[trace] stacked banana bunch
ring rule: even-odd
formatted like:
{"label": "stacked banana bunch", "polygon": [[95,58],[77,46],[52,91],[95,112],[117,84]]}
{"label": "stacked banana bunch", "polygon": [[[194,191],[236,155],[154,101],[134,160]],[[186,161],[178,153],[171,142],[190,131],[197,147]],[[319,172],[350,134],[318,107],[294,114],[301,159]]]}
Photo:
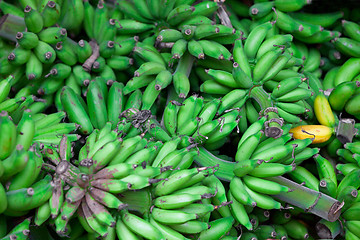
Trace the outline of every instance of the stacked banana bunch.
{"label": "stacked banana bunch", "polygon": [[308,0],[241,1],[179,0],[86,0],[26,1],[0,2],[0,143],[0,239],[225,239],[360,239],[358,193],[360,185],[360,152],[358,136],[360,110],[359,106],[359,24],[358,9],[317,13],[316,4]]}
{"label": "stacked banana bunch", "polygon": [[47,109],[52,103],[52,98],[42,98],[42,99],[30,94],[28,90],[24,88],[20,91],[14,96],[10,98],[10,90],[14,83],[16,77],[13,75],[8,75],[5,79],[0,82],[0,110],[5,111],[10,115],[13,120],[15,124],[18,124],[25,110],[28,109],[34,114],[41,113]]}
{"label": "stacked banana bunch", "polygon": [[[146,37],[142,44],[138,43],[134,49],[134,58],[140,66],[134,73],[134,78],[129,81],[126,86],[125,94],[139,88],[146,87],[144,93],[150,92],[154,95],[158,95],[160,90],[164,89],[172,83],[179,98],[185,98],[190,92],[192,85],[198,85],[197,81],[193,83],[189,77],[193,65],[194,59],[215,58],[213,59],[227,60],[231,60],[231,52],[222,44],[231,44],[236,38],[240,37],[240,33],[230,26],[226,26],[221,24],[216,24],[208,17],[214,14],[219,7],[217,3],[213,1],[203,1],[193,4],[196,1],[178,1],[164,2],[165,6],[163,11],[159,11],[159,6],[162,5],[161,1],[119,1],[120,8],[124,11],[125,15],[131,16],[134,20],[123,19],[119,21],[120,28],[118,34],[127,34],[129,33],[142,35]],[[160,54],[153,46],[153,45],[166,50]],[[170,47],[172,52],[167,51]],[[173,69],[176,64],[175,72]]]}
{"label": "stacked banana bunch", "polygon": [[59,123],[65,116],[65,112],[60,112],[47,115],[43,114],[37,118],[37,123],[32,117],[30,110],[25,109],[19,122],[16,126],[13,120],[6,111],[1,111],[0,122],[1,132],[0,137],[2,142],[1,147],[0,179],[2,192],[2,212],[10,210],[10,199],[6,200],[5,192],[15,191],[27,188],[34,184],[38,179],[43,177],[41,170],[43,163],[43,156],[40,152],[40,148],[48,144],[59,144],[61,139],[58,134],[66,136],[72,143],[80,138],[78,134],[68,134],[76,129],[77,125],[70,123]]}
{"label": "stacked banana bunch", "polygon": [[175,101],[170,101],[166,106],[162,118],[162,124],[171,137],[177,136],[184,137],[193,144],[199,144],[210,150],[215,150],[221,147],[229,140],[229,136],[238,125],[238,122],[240,117],[240,113],[239,109],[232,109],[226,110],[226,105],[218,98],[209,101],[205,104],[204,98],[193,95],[194,96],[189,97],[181,104]]}
{"label": "stacked banana bunch", "polygon": [[[71,218],[77,216],[82,226],[86,231],[105,238],[109,235],[117,236],[121,239],[126,239],[130,236],[141,236],[150,239],[159,239],[163,237],[176,237],[185,238],[180,234],[197,234],[204,239],[214,235],[218,236],[225,235],[233,225],[233,219],[231,214],[215,222],[209,222],[211,212],[220,208],[226,208],[229,203],[226,198],[226,191],[220,180],[212,175],[216,171],[217,167],[190,168],[196,151],[186,148],[176,149],[182,139],[178,138],[165,143],[149,141],[142,135],[120,137],[122,133],[112,129],[110,121],[101,130],[96,129],[89,135],[80,151],[78,160],[72,163],[72,148],[71,143],[65,135],[56,149],[50,145],[44,147],[43,154],[50,161],[43,166],[50,172],[54,172],[53,179],[48,175],[42,180],[47,182],[35,187],[39,182],[30,188],[6,192],[8,199],[20,199],[19,195],[32,190],[38,194],[28,195],[26,200],[14,201],[14,205],[9,205],[7,211],[15,210],[22,211],[37,208],[34,223],[39,226],[49,219],[60,236],[72,235],[71,231],[72,227],[68,223]],[[127,197],[129,191],[135,192],[146,189],[154,194],[148,197],[148,202],[139,201],[141,194],[136,197],[139,206],[135,206],[132,198]],[[133,213],[134,209],[138,211],[145,208],[144,219]],[[119,211],[116,215],[112,209]],[[210,231],[208,226],[214,226]],[[196,203],[201,200],[203,204]]]}

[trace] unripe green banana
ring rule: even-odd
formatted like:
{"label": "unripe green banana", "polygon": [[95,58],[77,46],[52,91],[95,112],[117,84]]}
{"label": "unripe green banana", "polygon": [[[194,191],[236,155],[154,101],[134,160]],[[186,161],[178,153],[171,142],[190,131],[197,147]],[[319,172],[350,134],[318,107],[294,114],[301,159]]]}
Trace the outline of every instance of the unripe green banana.
{"label": "unripe green banana", "polygon": [[127,211],[123,210],[120,214],[123,222],[129,229],[140,236],[155,240],[156,239],[161,239],[163,236],[161,232],[149,222]]}
{"label": "unripe green banana", "polygon": [[50,181],[48,178],[39,181],[33,185],[29,188],[24,188],[17,190],[13,191],[9,191],[6,193],[8,201],[8,209],[12,209],[18,211],[23,211],[32,209],[42,205],[44,203],[49,199],[52,193],[53,188],[50,183]]}
{"label": "unripe green banana", "polygon": [[40,13],[35,9],[34,9],[29,5],[24,8],[25,18],[25,23],[28,30],[29,31],[35,33],[39,33],[43,28],[44,24],[43,19]]}
{"label": "unripe green banana", "polygon": [[295,166],[293,165],[286,165],[279,163],[263,163],[265,164],[261,164],[251,171],[250,170],[249,175],[261,178],[275,176],[280,176],[286,173],[293,171],[295,168]]}
{"label": "unripe green banana", "polygon": [[33,48],[33,50],[38,60],[44,64],[50,64],[54,62],[56,58],[56,53],[54,49],[48,44],[42,41],[39,41],[39,42],[35,48]]}
{"label": "unripe green banana", "polygon": [[355,92],[358,86],[360,86],[358,82],[344,82],[338,85],[337,85],[335,89],[331,92],[328,99],[332,109],[339,111],[343,110],[344,107],[347,102],[352,96]]}
{"label": "unripe green banana", "polygon": [[318,191],[319,187],[319,179],[316,177],[309,171],[305,168],[301,166],[297,166],[295,170],[291,172],[288,173],[291,178],[295,181],[299,183],[304,183],[304,187],[305,186],[314,190]]}
{"label": "unripe green banana", "polygon": [[255,207],[257,204],[254,200],[245,189],[245,186],[241,178],[235,177],[230,181],[230,190],[233,197],[241,204]]}
{"label": "unripe green banana", "polygon": [[7,112],[4,111],[0,113],[0,127],[1,131],[0,138],[0,159],[4,159],[8,157],[16,146],[16,127],[12,120],[10,118]]}
{"label": "unripe green banana", "polygon": [[359,115],[360,111],[359,104],[358,106],[358,101],[360,97],[360,95],[358,94],[353,96],[347,101],[347,103],[345,105],[345,109],[347,113],[354,115],[354,116]]}
{"label": "unripe green banana", "polygon": [[274,45],[283,45],[287,43],[292,41],[293,37],[289,34],[284,34],[286,35],[274,35],[274,36],[270,38],[265,40],[261,45],[258,50],[256,55],[256,59],[260,59],[260,57],[264,55],[267,52],[274,49]]}
{"label": "unripe green banana", "polygon": [[38,42],[39,42],[39,38],[38,37],[35,33],[31,32],[18,32],[16,35],[17,42],[18,42],[20,46],[24,49],[32,49],[37,46]]}
{"label": "unripe green banana", "polygon": [[61,97],[61,101],[64,108],[70,120],[80,125],[81,126],[79,130],[83,133],[85,134],[89,134],[93,131],[93,127],[89,116],[76,95],[74,91],[70,88],[65,86],[62,90]]}
{"label": "unripe green banana", "polygon": [[259,3],[256,3],[249,8],[249,16],[250,16],[255,19],[259,19],[265,16],[271,12],[273,7],[274,7],[274,2],[263,2]]}
{"label": "unripe green banana", "polygon": [[222,238],[230,229],[234,221],[234,217],[230,216],[225,218],[220,218],[216,220],[209,222],[210,228],[200,233],[199,239],[213,239],[213,240]]}
{"label": "unripe green banana", "polygon": [[44,27],[49,27],[54,25],[59,20],[61,11],[59,4],[54,1],[48,1],[46,4],[46,5],[41,13],[43,19],[44,25]]}
{"label": "unripe green banana", "polygon": [[156,222],[152,216],[150,216],[150,223],[160,231],[164,236],[165,237],[171,239],[185,239],[185,237],[177,231],[164,224],[162,224],[157,221]]}

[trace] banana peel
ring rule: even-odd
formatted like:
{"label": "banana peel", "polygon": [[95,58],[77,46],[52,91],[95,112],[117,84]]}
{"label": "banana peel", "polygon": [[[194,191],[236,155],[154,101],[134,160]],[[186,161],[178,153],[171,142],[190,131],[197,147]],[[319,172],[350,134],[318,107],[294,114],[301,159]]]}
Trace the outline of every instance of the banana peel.
{"label": "banana peel", "polygon": [[312,144],[316,144],[325,142],[329,140],[333,134],[334,132],[334,128],[322,125],[301,125],[291,129],[290,130],[289,132],[293,134],[293,138],[296,139],[304,139],[309,138],[313,139]]}

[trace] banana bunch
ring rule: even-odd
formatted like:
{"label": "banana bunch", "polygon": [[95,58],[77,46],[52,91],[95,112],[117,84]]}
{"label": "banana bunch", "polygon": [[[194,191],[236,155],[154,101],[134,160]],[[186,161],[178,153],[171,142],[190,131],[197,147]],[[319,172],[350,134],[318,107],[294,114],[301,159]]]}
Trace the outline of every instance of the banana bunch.
{"label": "banana bunch", "polygon": [[257,2],[249,8],[248,13],[253,20],[250,26],[252,29],[264,22],[274,20],[276,27],[275,33],[280,31],[285,33],[289,33],[293,35],[295,39],[309,44],[322,43],[328,42],[333,39],[340,36],[340,32],[336,31],[325,30],[324,28],[331,27],[337,23],[339,19],[343,17],[343,13],[339,11],[338,12],[322,14],[314,14],[297,11],[311,3],[310,1],[300,0],[298,1],[281,1],[261,2]]}
{"label": "banana bunch", "polygon": [[[271,108],[276,107],[275,113],[289,123],[298,123],[302,120],[298,115],[302,114],[306,117],[313,117],[311,103],[305,102],[305,100],[314,95],[315,89],[322,88],[320,80],[310,74],[312,70],[317,69],[317,61],[320,65],[320,53],[316,50],[306,65],[305,70],[310,71],[305,73],[310,76],[306,77],[302,74],[298,73],[299,67],[303,64],[301,53],[297,50],[299,54],[295,55],[291,35],[276,35],[266,38],[267,34],[274,26],[272,22],[266,22],[255,27],[250,33],[244,44],[241,39],[237,39],[234,44],[233,53],[234,62],[233,67],[225,70],[206,69],[204,70],[200,68],[196,71],[204,83],[200,87],[200,91],[210,94],[215,94],[224,95],[223,100],[229,103],[229,108],[234,108],[233,104],[239,108],[243,107],[243,119],[247,118],[250,123],[254,123],[259,117],[259,112],[263,111],[267,108]],[[250,96],[248,100],[240,96],[245,94]],[[304,81],[308,79],[311,88]],[[244,121],[244,129],[246,129],[246,121]],[[272,92],[270,96],[268,92]]]}
{"label": "banana bunch", "polygon": [[[46,146],[42,151],[43,155],[50,162],[45,164],[47,171],[53,174],[53,178],[49,180],[51,187],[48,197],[45,201],[37,202],[37,210],[35,216],[35,225],[41,225],[51,217],[55,226],[55,231],[61,236],[67,235],[68,231],[67,224],[72,217],[77,215],[80,222],[87,231],[96,233],[103,237],[107,236],[109,228],[115,228],[116,220],[109,209],[122,210],[128,205],[116,196],[130,190],[137,190],[142,189],[162,180],[162,178],[154,179],[166,171],[170,170],[170,167],[153,167],[147,162],[151,153],[155,158],[160,143],[156,143],[152,146],[147,141],[143,141],[141,136],[130,138],[123,140],[118,136],[116,131],[111,131],[111,123],[108,123],[105,127],[99,130],[94,130],[88,137],[85,144],[81,149],[79,153],[79,159],[72,163],[73,149],[70,141],[65,135],[61,140],[59,147],[55,148],[50,145]],[[136,164],[132,161],[141,161],[138,153],[136,158],[136,154],[130,155],[136,150],[132,147],[137,145],[135,141],[139,142],[138,150],[142,152],[143,156],[143,161]],[[151,151],[148,155],[145,155],[143,150],[146,143]],[[120,161],[118,157],[123,157],[123,155],[131,156]],[[26,205],[25,211],[31,206]],[[20,204],[19,210],[23,209]],[[113,162],[116,158],[118,162]]]}
{"label": "banana bunch", "polygon": [[[208,17],[212,16],[218,9],[218,3],[211,1],[204,1],[197,3],[193,3],[196,1],[174,1],[164,2],[165,6],[165,10],[160,12],[158,8],[161,2],[157,1],[153,1],[149,2],[141,0],[142,1],[118,1],[119,5],[129,19],[119,20],[119,34],[139,34],[144,39],[143,43],[138,43],[134,49],[134,56],[140,67],[134,72],[134,77],[126,90],[130,92],[135,89],[146,86],[145,92],[150,92],[156,97],[160,90],[166,88],[172,81],[179,98],[185,98],[188,94],[190,90],[190,83],[189,76],[195,58],[202,59],[206,56],[211,58],[220,59],[231,59],[231,52],[221,44],[230,44],[241,35],[234,28],[218,24],[214,25],[212,20]],[[152,45],[165,50],[165,52],[160,54]],[[175,71],[171,70],[172,66],[180,58]],[[171,48],[171,55],[166,50]]]}
{"label": "banana bunch", "polygon": [[24,88],[23,90],[16,93],[15,96],[11,97],[12,93],[11,94],[10,90],[16,82],[16,76],[10,75],[4,79],[0,83],[0,111],[6,111],[10,116],[15,124],[19,124],[20,121],[26,109],[33,114],[40,113],[47,109],[52,103],[52,98],[46,97],[41,99],[31,94],[29,90]]}
{"label": "banana bunch", "polygon": [[346,211],[345,210],[342,214],[342,223],[344,224],[345,234],[345,238],[348,239],[358,239],[360,238],[358,230],[359,216],[358,218],[359,204],[356,200]]}
{"label": "banana bunch", "polygon": [[[240,112],[238,108],[232,108],[228,107],[228,103],[216,98],[205,101],[205,99],[196,95],[192,95],[184,100],[182,104],[174,100],[170,101],[166,106],[163,113],[161,124],[171,137],[179,136],[184,138],[181,144],[187,143],[185,142],[189,140],[191,144],[198,144],[202,145],[209,150],[214,150],[219,148],[227,142],[229,138],[228,137],[238,125],[238,123],[240,116]],[[237,94],[242,94],[239,90]]]}
{"label": "banana bunch", "polygon": [[192,56],[187,53],[183,56],[177,65],[175,71],[172,70],[172,66],[167,65],[172,57],[159,52],[154,46],[153,46],[144,42],[138,42],[135,47],[133,53],[137,63],[141,66],[134,72],[134,77],[126,83],[124,90],[124,94],[128,94],[146,86],[144,93],[145,94],[143,110],[147,110],[151,108],[156,99],[159,95],[162,89],[164,89],[172,83],[178,96],[181,98],[185,98],[188,94],[190,90],[189,76],[194,60]]}
{"label": "banana bunch", "polygon": [[287,122],[296,124],[303,121],[301,117],[311,120],[314,116],[314,112],[312,107],[307,100],[312,96],[313,92],[307,86],[306,82],[307,78],[299,76],[287,78],[279,82],[277,86],[273,90],[271,94],[272,98],[276,101],[275,105],[277,108],[279,116],[283,118]]}
{"label": "banana bunch", "polygon": [[[179,234],[194,236],[198,236],[199,239],[218,239],[229,231],[234,221],[228,208],[220,212],[220,208],[227,207],[228,202],[226,196],[224,187],[220,181],[211,175],[214,171],[213,167],[207,167],[203,168],[192,168],[180,170],[171,173],[165,182],[160,182],[155,185],[153,189],[154,198],[152,207],[150,210],[150,222],[158,228],[166,238],[173,238],[177,236],[182,239],[185,237]],[[217,209],[221,215],[218,219],[209,222],[210,213]],[[211,205],[216,202],[220,205]]]}
{"label": "banana bunch", "polygon": [[[17,3],[11,4],[3,2],[1,8],[4,13],[8,13],[22,18],[27,18],[26,24],[30,26],[29,32],[39,33],[43,28],[54,26],[56,24],[64,27],[69,30],[73,31],[74,33],[78,33],[80,29],[84,16],[84,9],[82,1],[75,0],[57,1],[40,1],[33,0],[29,1],[20,1]],[[77,11],[73,10],[69,10],[69,8],[76,8]]]}
{"label": "banana bunch", "polygon": [[204,148],[199,148],[199,155],[195,157],[195,162],[202,166],[211,166],[219,163],[219,170],[214,174],[219,178],[226,181],[230,181],[235,176],[242,177],[248,174],[253,174],[253,176],[262,178],[278,176],[288,173],[296,169],[295,166],[310,158],[319,152],[319,148],[311,148],[312,139],[297,139],[291,140],[292,136],[289,132],[291,125],[287,124],[283,126],[282,136],[278,138],[266,137],[263,131],[266,119],[264,117],[249,126],[246,132],[242,136],[238,143],[236,154],[232,159],[232,162],[218,157]]}
{"label": "banana bunch", "polygon": [[194,26],[213,23],[211,19],[209,19],[217,10],[219,6],[217,2],[209,1],[205,1],[197,3],[193,0],[187,1],[178,1],[174,0],[161,2],[162,1],[143,1],[145,0],[137,1],[133,0],[129,1],[119,0],[118,3],[119,8],[128,19],[119,20],[118,25],[118,32],[121,34],[141,34],[143,38],[153,38],[153,41],[161,31],[165,30],[166,34],[164,34],[164,42],[174,42],[182,33],[176,29],[186,25],[194,25]]}
{"label": "banana bunch", "polygon": [[[256,223],[256,229],[252,231],[244,231],[240,239],[284,239],[282,240],[290,238],[294,239],[310,239],[311,235],[310,235],[308,226],[304,224],[303,220],[293,219],[289,219],[288,222],[282,224],[260,223]],[[257,218],[253,218],[253,220],[255,219]],[[257,215],[252,215],[255,216]]]}
{"label": "banana bunch", "polygon": [[[114,42],[116,33],[115,19],[122,17],[119,11],[114,11],[101,0],[95,10],[88,1],[67,0],[60,3],[50,1],[46,4],[42,2],[40,10],[44,9],[43,15],[37,11],[37,4],[29,4],[24,18],[27,31],[18,32],[15,39],[19,46],[11,51],[3,62],[11,67],[4,67],[3,74],[12,73],[15,77],[13,85],[15,89],[28,88],[31,94],[48,95],[58,92],[57,99],[59,99],[61,89],[63,85],[71,85],[76,91],[80,87],[87,86],[91,80],[99,75],[110,86],[116,79],[115,72],[126,69],[133,64],[133,59],[126,56],[132,51],[138,38],[134,37],[121,38],[117,39],[117,49]],[[89,31],[90,42],[82,39],[77,43],[66,35],[68,29],[73,35],[83,26],[83,18],[86,27]],[[99,28],[98,23],[108,23],[110,28]],[[65,10],[60,12],[60,8],[65,9],[69,8],[78,10],[70,11]],[[57,13],[59,16],[55,19],[53,15]],[[22,69],[17,67],[25,65]],[[80,62],[83,66],[78,65]]]}
{"label": "banana bunch", "polygon": [[0,124],[1,132],[0,137],[2,141],[1,148],[1,182],[7,185],[7,189],[15,190],[21,188],[30,186],[37,178],[40,172],[43,161],[40,152],[40,145],[49,144],[59,145],[61,137],[58,135],[64,135],[68,137],[71,142],[78,140],[79,136],[75,134],[68,134],[77,128],[75,124],[63,123],[59,123],[60,120],[65,117],[65,113],[61,112],[47,115],[45,114],[36,114],[35,120],[30,112],[27,108],[23,113],[19,122],[16,126],[6,111],[1,112],[1,117]]}
{"label": "banana bunch", "polygon": [[[95,129],[100,129],[105,126],[106,122],[111,121],[111,128],[115,128],[119,121],[119,118],[125,106],[125,99],[122,91],[124,87],[122,83],[114,82],[109,89],[102,78],[97,78],[89,83],[86,94],[86,103],[79,93],[76,93],[71,86],[64,86],[61,91],[60,96],[60,101],[58,106],[66,112],[67,116],[70,121],[79,125],[80,126],[79,131],[83,134],[88,135]],[[135,105],[141,104],[141,99],[142,95],[140,91],[137,91],[129,97],[128,102],[133,105],[131,107],[139,108],[141,105],[137,106]]]}

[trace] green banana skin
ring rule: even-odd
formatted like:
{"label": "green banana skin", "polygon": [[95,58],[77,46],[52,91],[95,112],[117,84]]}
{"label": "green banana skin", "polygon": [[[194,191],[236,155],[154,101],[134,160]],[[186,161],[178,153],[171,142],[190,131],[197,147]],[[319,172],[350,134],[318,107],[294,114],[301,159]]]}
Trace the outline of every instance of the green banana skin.
{"label": "green banana skin", "polygon": [[25,168],[27,164],[29,159],[29,155],[27,151],[24,149],[22,145],[17,145],[16,148],[10,156],[2,161],[3,169],[3,173],[1,177],[2,180],[7,179],[8,179],[12,176],[15,175],[20,172]]}
{"label": "green banana skin", "polygon": [[[325,28],[329,27],[335,23],[338,20],[343,17],[344,13],[339,11],[338,12],[326,13],[318,14],[314,14],[302,12],[294,12],[290,13],[291,16],[296,19],[315,25],[320,25]],[[344,19],[342,22],[343,23]]]}
{"label": "green banana skin", "polygon": [[315,94],[311,91],[312,90],[301,88],[297,88],[281,96],[276,98],[278,101],[285,102],[295,102],[300,100],[307,99]]}
{"label": "green banana skin", "polygon": [[287,187],[264,179],[246,175],[242,177],[243,180],[245,185],[254,191],[265,194],[274,195],[278,194],[281,192],[288,192],[291,190]]}
{"label": "green banana skin", "polygon": [[336,165],[336,169],[339,170],[342,174],[346,175],[353,171],[353,170],[357,170],[358,168],[357,164],[353,163],[348,163],[342,164],[340,163]]}
{"label": "green banana skin", "polygon": [[332,41],[338,50],[343,53],[349,56],[358,58],[359,56],[360,58],[360,43],[357,41],[350,38],[342,37],[338,38],[336,38]]}
{"label": "green banana skin", "polygon": [[[61,97],[62,104],[69,118],[74,122],[80,125],[82,127],[79,129],[82,133],[87,134],[91,133],[93,129],[90,119],[87,113],[76,96],[72,89],[68,87],[64,87],[62,90]],[[70,103],[70,99],[72,99],[71,101]]]}
{"label": "green banana skin", "polygon": [[245,226],[248,230],[252,230],[253,229],[253,225],[251,223],[248,215],[245,209],[244,205],[239,202],[232,196],[231,191],[228,191],[227,195],[229,199],[229,200],[233,202],[231,205],[231,211],[236,221]]}
{"label": "green banana skin", "polygon": [[[250,176],[253,176],[261,178],[275,176],[280,176],[286,173],[288,173],[294,170],[295,169],[295,165],[286,165],[279,163],[265,163],[260,165],[251,171],[249,173]],[[271,172],[268,170],[272,170]]]}
{"label": "green banana skin", "polygon": [[24,211],[32,209],[42,205],[44,203],[51,197],[53,187],[49,179],[44,179],[35,184],[31,187],[7,192],[8,206],[8,210]]}
{"label": "green banana skin", "polygon": [[26,26],[28,29],[28,31],[35,33],[39,33],[43,28],[44,23],[41,15],[37,10],[28,5],[29,6],[26,6],[24,10],[25,14],[25,22]]}
{"label": "green banana skin", "polygon": [[235,160],[238,162],[240,162],[244,160],[250,159],[251,156],[258,145],[260,141],[260,139],[263,133],[261,132],[259,132],[255,134],[250,136],[240,145],[238,145],[238,148],[235,156]]}
{"label": "green banana skin", "polygon": [[279,97],[297,88],[300,84],[306,80],[305,78],[298,77],[294,77],[292,78],[288,78],[281,81],[280,82],[278,86],[274,89],[271,95],[274,97]]}
{"label": "green banana skin", "polygon": [[190,220],[192,221],[188,221],[182,224],[174,224],[170,225],[171,228],[179,232],[187,234],[194,234],[199,233],[209,228],[210,226],[208,223],[196,220]]}
{"label": "green banana skin", "polygon": [[360,41],[360,39],[358,31],[360,30],[360,26],[357,23],[349,21],[343,20],[342,21],[342,25],[344,29],[346,35],[350,37],[352,39],[357,40],[355,41]]}
{"label": "green banana skin", "polygon": [[[93,231],[97,233],[102,237],[106,237],[108,234],[107,227],[98,222],[86,203],[85,199],[83,199],[81,203],[81,207],[80,207],[78,212],[80,219],[83,217],[86,223],[86,227],[90,228]],[[85,224],[81,224],[84,226]]]}
{"label": "green banana skin", "polygon": [[355,116],[359,114],[360,110],[358,104],[357,104],[360,97],[360,95],[358,94],[354,96],[353,96],[349,99],[345,105],[345,107],[344,107],[347,113],[351,114]]}
{"label": "green banana skin", "polygon": [[3,111],[0,114],[0,125],[1,129],[0,140],[0,159],[2,160],[8,157],[11,153],[15,147],[16,141],[16,127],[7,112]]}
{"label": "green banana skin", "polygon": [[0,103],[4,101],[7,98],[11,88],[11,83],[10,83],[14,78],[14,76],[13,75],[9,75],[7,78],[3,79],[0,83]]}
{"label": "green banana skin", "polygon": [[278,202],[271,197],[271,196],[259,193],[252,190],[248,187],[245,185],[244,184],[245,189],[248,193],[254,200],[257,204],[257,206],[263,209],[269,209],[267,210],[274,209],[281,209],[283,208],[280,202]]}
{"label": "green banana skin", "polygon": [[[85,194],[85,196],[86,202],[91,211],[95,214],[96,219],[100,222],[111,227],[114,227],[116,223],[115,219],[114,219],[105,207],[96,201],[94,200],[96,199],[92,198],[90,194]],[[79,203],[81,202],[79,201],[78,201]]]}
{"label": "green banana skin", "polygon": [[294,179],[295,182],[301,183],[305,182],[304,186],[305,186],[317,191],[319,190],[319,179],[318,179],[310,172],[305,168],[300,166],[297,166],[295,170],[289,173],[290,177]]}
{"label": "green banana skin", "polygon": [[360,59],[358,58],[350,58],[338,69],[334,80],[334,86],[336,86],[343,82],[350,82],[355,76],[359,74],[359,72],[358,67],[360,63]]}
{"label": "green banana skin", "polygon": [[256,83],[260,81],[265,75],[270,68],[271,68],[273,64],[279,56],[281,54],[282,50],[283,49],[279,48],[273,51],[270,51],[264,54],[259,58],[253,70],[253,81]]}
{"label": "green banana skin", "polygon": [[241,178],[235,177],[230,181],[230,190],[233,197],[241,204],[255,207],[257,204],[252,198],[247,191],[246,192],[245,186]]}
{"label": "green banana skin", "polygon": [[275,139],[271,138],[266,139],[260,142],[259,144],[253,153],[255,154],[263,151],[264,150],[271,148],[275,146],[284,144],[291,139],[291,135],[289,134],[284,134],[279,138]]}
{"label": "green banana skin", "polygon": [[244,51],[249,60],[254,59],[255,59],[256,54],[262,42],[265,38],[267,33],[273,26],[274,25],[270,22],[266,22],[258,26],[251,31],[245,42],[244,47]]}
{"label": "green banana skin", "polygon": [[154,219],[160,223],[167,224],[179,224],[184,223],[188,221],[197,219],[198,216],[196,214],[188,213],[178,210],[167,210],[155,207],[152,210],[151,215]]}
{"label": "green banana skin", "polygon": [[339,111],[343,110],[344,107],[348,100],[352,97],[356,90],[360,85],[360,84],[357,80],[356,82],[344,82],[336,86],[336,87],[330,94],[328,100],[331,106],[335,111]]}
{"label": "green banana skin", "polygon": [[218,239],[222,237],[229,231],[231,227],[234,222],[234,219],[231,215],[230,217],[222,218],[209,222],[210,228],[200,233],[199,239]]}
{"label": "green banana skin", "polygon": [[183,184],[189,181],[194,175],[198,173],[198,171],[195,167],[191,169],[186,169],[178,171],[173,174],[169,176],[168,180],[164,182],[160,182],[155,188],[154,192],[156,196],[161,196],[169,194],[184,187]]}
{"label": "green banana skin", "polygon": [[166,238],[175,239],[186,239],[183,235],[168,226],[164,224],[158,223],[160,222],[155,221],[153,217],[150,217],[150,223],[158,229]]}
{"label": "green banana skin", "polygon": [[137,234],[141,236],[146,237],[153,240],[160,239],[163,237],[162,233],[156,228],[148,222],[137,216],[128,212],[123,210],[121,213],[122,220],[127,227]]}

